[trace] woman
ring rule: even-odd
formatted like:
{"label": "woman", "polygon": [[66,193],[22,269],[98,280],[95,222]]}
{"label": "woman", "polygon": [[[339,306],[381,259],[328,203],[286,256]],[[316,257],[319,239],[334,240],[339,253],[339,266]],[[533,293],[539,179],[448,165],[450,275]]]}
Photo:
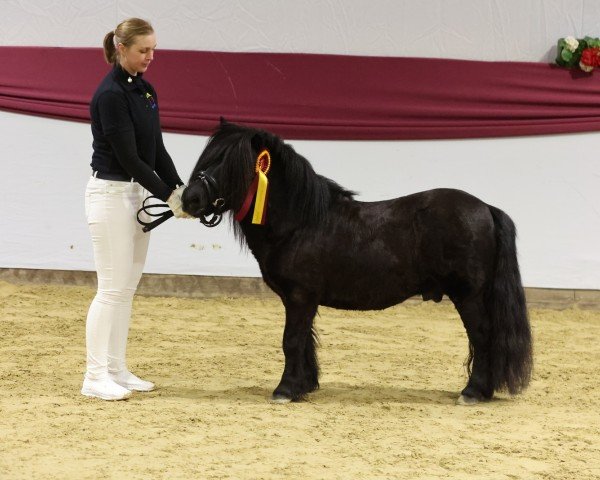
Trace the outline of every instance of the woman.
{"label": "woman", "polygon": [[97,293],[90,306],[86,322],[87,367],[81,394],[110,401],[129,398],[131,391],[152,391],[155,384],[139,378],[129,371],[126,364],[126,348],[133,298],[144,267],[150,233],[144,233],[136,220],[136,214],[148,192],[167,202],[177,218],[189,217],[181,208],[181,196],[184,186],[163,143],[159,119],[159,110],[156,92],[150,84],[142,78],[153,59],[156,39],[152,26],[144,20],[132,18],[122,22],[104,37],[104,57],[113,67],[100,84],[93,97],[90,107],[93,139],[92,174],[87,186],[85,199],[86,215],[92,238],[98,281]]}

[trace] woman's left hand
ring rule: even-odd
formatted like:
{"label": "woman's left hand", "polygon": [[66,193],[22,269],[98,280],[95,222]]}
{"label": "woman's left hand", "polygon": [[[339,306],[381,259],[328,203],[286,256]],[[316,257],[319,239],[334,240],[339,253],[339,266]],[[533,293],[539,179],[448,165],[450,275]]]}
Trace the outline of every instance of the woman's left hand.
{"label": "woman's left hand", "polygon": [[173,213],[176,218],[194,218],[182,209],[182,194],[186,187],[184,184],[173,191],[167,201],[168,206],[173,212]]}

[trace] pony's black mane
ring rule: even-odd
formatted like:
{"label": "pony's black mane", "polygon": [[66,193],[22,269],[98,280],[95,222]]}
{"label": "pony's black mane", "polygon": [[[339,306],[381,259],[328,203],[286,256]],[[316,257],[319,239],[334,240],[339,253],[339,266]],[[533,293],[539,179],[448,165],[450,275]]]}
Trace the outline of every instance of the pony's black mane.
{"label": "pony's black mane", "polygon": [[332,180],[317,174],[308,161],[280,138],[272,133],[240,125],[222,122],[209,140],[194,171],[193,176],[200,170],[218,171],[219,182],[225,196],[230,199],[233,209],[237,209],[242,204],[248,187],[255,174],[256,157],[259,151],[265,148],[269,150],[271,157],[271,171],[268,176],[272,182],[284,182],[284,186],[289,218],[294,218],[304,225],[322,221],[326,215],[333,200],[353,199],[354,192],[345,189]]}

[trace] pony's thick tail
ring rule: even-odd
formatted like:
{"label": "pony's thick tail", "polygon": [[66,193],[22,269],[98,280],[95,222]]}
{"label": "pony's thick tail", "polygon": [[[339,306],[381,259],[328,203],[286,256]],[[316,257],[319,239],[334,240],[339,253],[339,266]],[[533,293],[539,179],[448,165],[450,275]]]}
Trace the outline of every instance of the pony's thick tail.
{"label": "pony's thick tail", "polygon": [[491,324],[490,355],[490,367],[494,390],[507,390],[511,394],[519,393],[527,387],[531,376],[533,363],[532,354],[532,338],[525,297],[518,264],[516,246],[516,228],[509,216],[498,208],[489,206],[494,222],[497,247],[495,273],[492,283],[489,288],[486,302]]}

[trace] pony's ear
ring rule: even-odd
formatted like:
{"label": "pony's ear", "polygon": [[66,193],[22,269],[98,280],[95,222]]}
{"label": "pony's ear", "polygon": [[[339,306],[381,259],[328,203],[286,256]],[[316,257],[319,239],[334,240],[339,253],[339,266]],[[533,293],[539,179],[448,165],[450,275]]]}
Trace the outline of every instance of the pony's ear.
{"label": "pony's ear", "polygon": [[220,116],[220,125],[221,127],[225,126],[229,124],[229,122],[227,122],[223,116]]}

